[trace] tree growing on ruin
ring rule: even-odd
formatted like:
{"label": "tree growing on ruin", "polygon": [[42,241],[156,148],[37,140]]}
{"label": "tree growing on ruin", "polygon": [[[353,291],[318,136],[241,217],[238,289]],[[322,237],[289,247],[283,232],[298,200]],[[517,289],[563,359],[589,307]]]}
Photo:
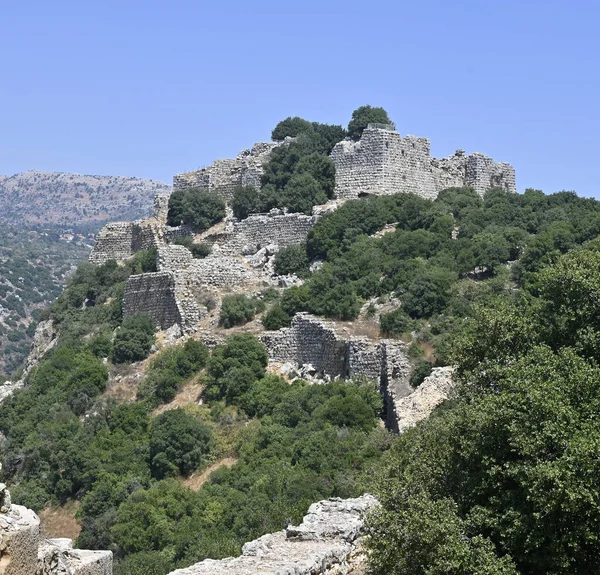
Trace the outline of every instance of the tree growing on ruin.
{"label": "tree growing on ruin", "polygon": [[385,109],[381,107],[373,107],[366,105],[367,106],[362,106],[353,111],[351,120],[348,125],[348,134],[351,139],[356,140],[360,139],[365,128],[371,123],[392,124],[392,123]]}

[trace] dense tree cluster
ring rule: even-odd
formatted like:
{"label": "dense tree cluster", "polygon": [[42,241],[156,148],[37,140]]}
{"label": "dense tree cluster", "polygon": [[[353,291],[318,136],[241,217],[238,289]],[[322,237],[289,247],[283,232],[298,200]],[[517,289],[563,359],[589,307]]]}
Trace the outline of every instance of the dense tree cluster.
{"label": "dense tree cluster", "polygon": [[169,196],[167,222],[170,226],[178,226],[182,224],[188,225],[198,232],[204,231],[220,221],[225,217],[226,211],[225,201],[215,192],[200,188],[187,188],[189,189],[176,190]]}
{"label": "dense tree cluster", "polygon": [[486,574],[593,573],[600,569],[596,526],[600,517],[598,452],[600,385],[597,344],[600,334],[597,298],[600,291],[600,246],[596,239],[588,246],[568,252],[536,274],[536,280],[518,296],[499,299],[492,305],[479,307],[461,331],[455,357],[462,386],[453,404],[400,439],[380,477],[379,492],[384,508],[372,519],[370,542],[372,565],[375,574],[476,573]]}
{"label": "dense tree cluster", "polygon": [[264,311],[265,305],[263,301],[256,297],[252,297],[239,294],[235,295],[224,296],[222,299],[222,304],[220,312],[220,323],[224,328],[229,328],[246,323],[254,318],[256,314]]}

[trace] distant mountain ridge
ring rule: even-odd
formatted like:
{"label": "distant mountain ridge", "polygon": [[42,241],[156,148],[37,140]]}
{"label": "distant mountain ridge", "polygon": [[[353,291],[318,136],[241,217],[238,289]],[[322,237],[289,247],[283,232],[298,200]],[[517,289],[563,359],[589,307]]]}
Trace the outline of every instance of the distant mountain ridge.
{"label": "distant mountain ridge", "polygon": [[134,177],[85,175],[31,170],[10,176],[0,176],[0,222],[11,223],[23,222],[28,224],[55,225],[68,227],[94,225],[116,220],[131,220],[148,216],[151,212],[155,194],[170,194],[171,186],[160,182]]}

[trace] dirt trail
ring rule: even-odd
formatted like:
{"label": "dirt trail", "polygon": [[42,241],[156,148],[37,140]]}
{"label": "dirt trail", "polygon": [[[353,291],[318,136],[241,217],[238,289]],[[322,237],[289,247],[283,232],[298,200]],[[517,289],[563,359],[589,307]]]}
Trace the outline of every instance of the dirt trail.
{"label": "dirt trail", "polygon": [[193,474],[189,477],[183,480],[182,479],[182,484],[192,490],[197,492],[208,479],[211,474],[218,469],[225,466],[225,467],[230,468],[238,461],[234,458],[225,458],[216,462],[199,474]]}

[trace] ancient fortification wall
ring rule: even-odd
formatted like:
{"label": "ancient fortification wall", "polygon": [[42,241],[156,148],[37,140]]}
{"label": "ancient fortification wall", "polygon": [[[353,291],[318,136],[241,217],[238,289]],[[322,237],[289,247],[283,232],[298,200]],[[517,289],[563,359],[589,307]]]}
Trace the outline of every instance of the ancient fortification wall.
{"label": "ancient fortification wall", "polygon": [[262,333],[259,337],[266,347],[271,361],[278,362],[292,362],[300,365],[310,364],[319,372],[332,377],[366,377],[378,382],[383,395],[386,413],[386,422],[389,428],[398,430],[397,402],[402,398],[411,394],[413,390],[408,384],[411,370],[406,343],[393,340],[371,340],[365,337],[345,337],[338,334],[333,323],[324,321],[307,313],[300,313],[293,317],[291,326],[277,331],[269,331]]}
{"label": "ancient fortification wall", "polygon": [[336,166],[336,176],[335,197],[341,199],[354,199],[364,194],[383,195],[404,192],[411,192],[432,200],[444,188],[467,185],[473,187],[480,195],[491,187],[502,187],[512,193],[516,192],[514,168],[507,163],[498,163],[478,153],[467,156],[460,149],[452,156],[439,160],[431,157],[429,140],[412,136],[402,137],[392,126],[384,127],[368,126],[358,143],[347,140],[337,143],[330,155]]}
{"label": "ancient fortification wall", "polygon": [[306,242],[309,231],[316,221],[314,217],[296,213],[288,214],[254,214],[243,220],[235,220],[228,223],[224,231],[217,234],[207,234],[203,239],[218,247],[220,253],[226,255],[254,254],[267,245],[274,244],[280,247]]}
{"label": "ancient fortification wall", "polygon": [[277,575],[339,575],[343,574],[352,575],[364,572],[366,557],[362,547],[361,533],[367,513],[379,504],[373,496],[366,494],[358,498],[344,500],[337,498],[321,501],[310,506],[307,514],[299,526],[289,526],[285,530],[272,534],[265,535],[258,539],[244,544],[241,557],[218,560],[207,559],[188,568],[175,570],[169,575],[257,575],[261,573]]}
{"label": "ancient fortification wall", "polygon": [[264,166],[274,148],[278,147],[282,143],[257,143],[250,149],[242,150],[235,159],[227,159],[217,160],[210,166],[196,171],[175,175],[173,179],[173,186],[174,190],[197,187],[215,190],[227,202],[231,201],[234,188],[239,185],[250,185],[259,187]]}
{"label": "ancient fortification wall", "polygon": [[22,506],[11,504],[10,494],[5,485],[0,483],[0,574],[5,575],[112,575],[112,551],[92,551],[73,549],[71,539],[42,539],[40,535],[40,520],[33,511]]}

